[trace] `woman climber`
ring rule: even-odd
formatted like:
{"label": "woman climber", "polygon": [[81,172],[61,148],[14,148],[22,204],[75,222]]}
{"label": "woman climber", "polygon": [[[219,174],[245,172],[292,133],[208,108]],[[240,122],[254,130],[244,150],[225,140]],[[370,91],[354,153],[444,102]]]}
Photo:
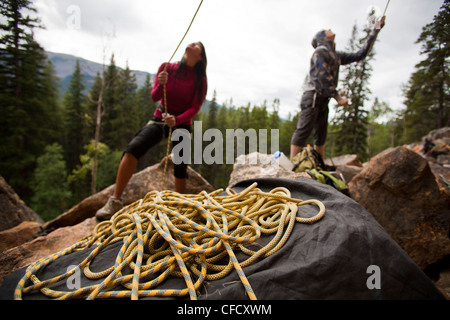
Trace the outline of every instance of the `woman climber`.
{"label": "woman climber", "polygon": [[[96,216],[98,220],[106,220],[123,207],[121,199],[122,194],[137,166],[138,160],[143,155],[152,147],[161,141],[164,137],[168,137],[169,129],[175,130],[179,128],[186,129],[191,132],[192,119],[199,111],[205,99],[207,90],[207,77],[206,73],[207,61],[205,49],[201,41],[187,45],[182,61],[175,63],[163,63],[158,70],[151,93],[151,98],[155,101],[163,100],[164,90],[162,86],[166,86],[167,109],[160,105],[156,109],[152,119],[136,135],[126,147],[117,172],[114,192],[105,205],[97,211]],[[185,193],[187,174],[187,164],[174,164],[174,178],[175,191]],[[173,145],[177,144],[173,140]]]}

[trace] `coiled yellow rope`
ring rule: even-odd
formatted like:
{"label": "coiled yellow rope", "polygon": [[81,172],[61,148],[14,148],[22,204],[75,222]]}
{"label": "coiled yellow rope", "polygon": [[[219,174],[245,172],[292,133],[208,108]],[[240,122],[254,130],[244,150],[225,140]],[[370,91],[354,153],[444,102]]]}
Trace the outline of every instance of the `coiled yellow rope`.
{"label": "coiled yellow rope", "polygon": [[[305,223],[313,223],[321,219],[325,213],[325,206],[318,200],[303,201],[291,197],[289,190],[283,187],[275,188],[269,192],[262,192],[255,182],[240,193],[228,188],[225,195],[220,195],[222,189],[209,193],[203,191],[196,195],[191,194],[183,195],[170,191],[151,191],[142,199],[133,203],[114,214],[110,220],[99,223],[94,232],[71,247],[37,261],[28,267],[24,276],[19,282],[14,293],[15,299],[21,299],[30,292],[39,290],[47,296],[56,299],[138,298],[160,296],[185,296],[189,295],[190,299],[197,299],[197,291],[204,281],[212,281],[223,278],[233,270],[237,272],[247,294],[250,299],[257,299],[242,269],[275,253],[286,243],[296,222]],[[50,289],[52,285],[61,284],[74,274],[75,269],[48,280],[38,280],[37,272],[64,255],[91,247],[97,246],[78,266],[87,278],[95,280],[102,279],[99,283],[72,291],[59,291]],[[100,272],[92,272],[89,267],[94,258],[109,245],[119,241],[123,243],[113,266]],[[183,289],[158,289],[158,285],[171,277],[179,277],[184,279],[187,286]],[[306,218],[297,216],[298,207],[308,204],[316,204],[320,210],[314,217]],[[273,234],[273,238],[263,247],[255,252],[246,246],[261,238],[261,234]],[[249,256],[243,261],[238,261],[235,254],[238,249]],[[127,266],[132,270],[133,274],[122,274],[122,270]]]}

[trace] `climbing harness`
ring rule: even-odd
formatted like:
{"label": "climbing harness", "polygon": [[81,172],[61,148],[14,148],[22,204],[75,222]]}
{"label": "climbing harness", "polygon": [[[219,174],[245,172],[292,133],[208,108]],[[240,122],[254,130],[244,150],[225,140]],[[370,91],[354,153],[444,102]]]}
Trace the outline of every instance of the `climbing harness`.
{"label": "climbing harness", "polygon": [[[125,207],[113,215],[110,220],[99,223],[93,233],[66,249],[39,260],[29,265],[23,277],[18,283],[14,293],[14,299],[20,300],[26,295],[38,290],[48,297],[61,300],[80,299],[126,298],[135,300],[146,297],[164,296],[179,297],[188,296],[192,299],[197,299],[200,286],[206,289],[207,282],[223,278],[235,269],[249,298],[258,299],[244,273],[244,268],[279,251],[289,238],[296,222],[309,224],[321,220],[325,213],[325,206],[318,200],[301,200],[291,197],[290,191],[283,187],[277,187],[268,192],[264,192],[257,187],[257,183],[253,183],[238,194],[234,189],[219,189],[209,193],[203,191],[197,194],[181,194],[171,191],[151,191],[143,198]],[[89,248],[93,249],[86,258],[70,271],[46,280],[39,279],[39,272],[62,256]],[[117,242],[123,243],[115,259],[114,265],[100,272],[91,270],[91,265],[96,257],[109,246]],[[70,291],[59,291],[55,289],[75,275],[76,270],[87,278],[92,280],[94,284]],[[165,289],[157,287],[170,277],[183,278],[187,287],[180,289]],[[319,208],[319,212],[311,217],[296,216],[303,205],[314,204]],[[265,246],[258,242],[263,233],[269,241]],[[235,251],[241,251],[240,259],[236,256]]]}
{"label": "climbing harness", "polygon": [[[166,64],[164,68],[165,73],[166,72],[169,64],[170,63],[181,44],[189,31],[201,6],[203,2],[203,0],[201,0],[199,5],[186,31],[182,38],[178,44],[172,55]],[[166,156],[164,168],[163,181],[163,186],[165,186],[167,167],[169,159],[170,149],[170,144],[172,132],[172,127],[169,127],[168,139],[167,141]],[[165,115],[168,115],[167,102],[166,84],[164,84],[163,87],[163,101],[164,111]]]}

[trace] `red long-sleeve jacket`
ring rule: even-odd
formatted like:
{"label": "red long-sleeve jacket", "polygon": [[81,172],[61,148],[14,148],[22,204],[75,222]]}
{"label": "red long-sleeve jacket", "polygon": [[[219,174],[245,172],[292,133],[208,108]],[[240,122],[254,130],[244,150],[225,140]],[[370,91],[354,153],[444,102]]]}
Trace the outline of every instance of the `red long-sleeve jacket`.
{"label": "red long-sleeve jacket", "polygon": [[[184,124],[192,124],[192,119],[199,111],[203,103],[207,89],[207,82],[205,77],[203,80],[203,91],[201,95],[197,93],[196,85],[197,76],[193,67],[186,66],[186,72],[181,71],[177,77],[174,77],[180,63],[169,63],[166,71],[168,72],[168,82],[166,85],[167,109],[169,114],[175,115],[177,125]],[[151,98],[156,102],[160,102],[163,106],[163,85],[160,84],[158,80],[158,74],[164,70],[166,63],[163,63],[158,70],[151,93]],[[162,112],[158,107],[153,115],[156,117],[162,119]]]}

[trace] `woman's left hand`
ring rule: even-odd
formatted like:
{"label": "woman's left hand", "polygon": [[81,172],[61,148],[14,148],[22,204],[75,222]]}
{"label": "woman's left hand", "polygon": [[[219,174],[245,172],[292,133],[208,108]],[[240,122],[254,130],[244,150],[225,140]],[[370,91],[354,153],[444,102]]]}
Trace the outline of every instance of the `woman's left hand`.
{"label": "woman's left hand", "polygon": [[164,119],[165,121],[168,126],[172,128],[176,126],[176,121],[175,116],[168,114],[164,117]]}

